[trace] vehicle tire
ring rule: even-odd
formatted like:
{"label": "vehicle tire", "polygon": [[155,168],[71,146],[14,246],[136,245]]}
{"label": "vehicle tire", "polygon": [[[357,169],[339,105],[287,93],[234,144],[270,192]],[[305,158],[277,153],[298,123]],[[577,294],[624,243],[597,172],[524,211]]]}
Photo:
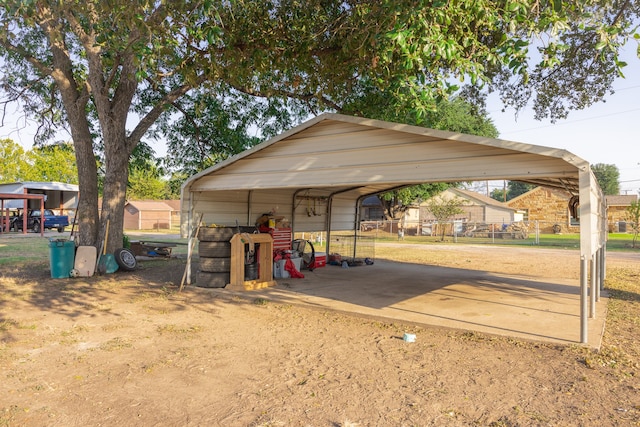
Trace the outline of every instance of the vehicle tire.
{"label": "vehicle tire", "polygon": [[208,227],[206,228],[200,228],[198,234],[198,238],[200,241],[211,242],[229,242],[235,232],[235,227],[214,227],[210,228]]}
{"label": "vehicle tire", "polygon": [[12,224],[10,228],[12,230],[10,231],[18,232],[18,227],[16,223]]}
{"label": "vehicle tire", "polygon": [[214,273],[198,271],[196,277],[195,286],[203,288],[224,288],[230,281],[230,273]]}
{"label": "vehicle tire", "polygon": [[40,233],[41,229],[40,224],[41,223],[35,222],[34,223],[32,226],[32,231],[36,233]]}
{"label": "vehicle tire", "polygon": [[57,231],[60,233],[64,232],[65,227],[59,227],[58,226]]}
{"label": "vehicle tire", "polygon": [[198,255],[202,258],[226,258],[231,256],[231,243],[227,242],[200,242],[198,248]]}
{"label": "vehicle tire", "polygon": [[137,266],[137,262],[134,253],[128,249],[124,248],[119,248],[114,251],[114,257],[118,265],[122,270],[127,271],[134,271]]}
{"label": "vehicle tire", "polygon": [[200,258],[199,263],[199,270],[205,272],[218,273],[229,272],[231,265],[231,258]]}

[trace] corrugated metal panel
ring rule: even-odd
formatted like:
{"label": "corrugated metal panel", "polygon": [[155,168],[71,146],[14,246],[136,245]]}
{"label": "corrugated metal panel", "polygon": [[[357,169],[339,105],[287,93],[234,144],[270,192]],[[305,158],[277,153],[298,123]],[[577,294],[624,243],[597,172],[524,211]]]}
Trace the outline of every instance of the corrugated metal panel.
{"label": "corrugated metal panel", "polygon": [[[505,179],[548,182],[559,187],[577,188],[577,168],[587,163],[563,150],[509,141],[497,140],[403,125],[330,114],[315,119],[191,178],[184,186],[191,193],[183,200],[189,200],[193,195],[193,213],[206,208],[201,202],[194,202],[206,192],[222,192],[206,206],[207,213],[227,222],[241,215],[244,205],[244,221],[263,210],[270,211],[278,191],[284,191],[282,200],[277,200],[277,210],[294,216],[294,207],[288,199],[296,190],[306,187],[329,192],[352,188],[344,197],[354,203],[358,196],[372,194],[399,186],[429,182]],[[295,212],[295,219],[301,227],[319,226],[324,223],[320,216],[309,217],[304,210]],[[331,220],[344,225],[352,220],[353,212],[342,212],[338,209]],[[225,195],[228,190],[239,190],[244,196],[234,204]],[[182,206],[183,220],[189,208]],[[224,203],[224,209],[212,205]],[[249,190],[252,201],[248,202]]]}
{"label": "corrugated metal panel", "polygon": [[348,167],[332,165],[331,161],[323,162],[308,158],[294,167],[279,171],[268,171],[248,166],[233,170],[227,170],[222,173],[201,178],[193,184],[193,189],[198,191],[234,189],[317,187],[353,185],[419,183],[433,181],[465,181],[495,179],[501,179],[507,176],[511,179],[518,179],[550,177],[563,177],[570,178],[575,175],[575,169],[556,159],[533,157],[528,154],[513,154],[496,157],[474,158],[464,158],[445,161],[420,160],[407,154],[409,161],[384,163],[381,159],[370,163],[357,162]]}

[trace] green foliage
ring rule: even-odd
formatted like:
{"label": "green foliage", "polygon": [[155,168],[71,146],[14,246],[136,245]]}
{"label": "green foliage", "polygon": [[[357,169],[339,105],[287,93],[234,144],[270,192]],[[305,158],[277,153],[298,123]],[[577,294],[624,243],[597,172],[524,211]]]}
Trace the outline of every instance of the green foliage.
{"label": "green foliage", "polygon": [[75,184],[79,183],[74,150],[72,144],[65,144],[47,145],[34,148],[25,152],[21,146],[9,139],[2,139],[0,143],[0,182],[45,181],[52,181]]}
{"label": "green foliage", "polygon": [[171,198],[167,182],[161,177],[157,168],[151,161],[145,165],[139,165],[132,168],[129,174],[127,193],[128,200],[165,200]]}
{"label": "green foliage", "polygon": [[23,148],[12,140],[10,139],[0,139],[0,183],[6,183],[24,181],[26,174],[29,169],[26,159],[26,155]]}
{"label": "green foliage", "polygon": [[57,144],[37,147],[27,152],[27,162],[30,164],[29,171],[26,175],[25,180],[46,182],[50,181],[74,184],[78,184],[78,173],[75,156],[74,149],[71,144]]}
{"label": "green foliage", "polygon": [[[535,188],[535,185],[525,183],[517,181],[509,181],[507,185],[506,194],[506,202],[525,193]],[[505,200],[505,189],[495,189],[491,191],[490,197],[503,203]]]}
{"label": "green foliage", "polygon": [[[464,212],[461,208],[463,204],[463,200],[456,197],[446,198],[440,196],[436,196],[428,200],[427,204],[430,212],[436,219],[439,224],[442,225],[455,216]],[[445,227],[441,226],[442,231],[441,240],[444,241]]]}
{"label": "green foliage", "polygon": [[404,188],[392,191],[382,193],[379,197],[381,201],[385,217],[388,219],[400,219],[402,215],[412,206],[430,198],[452,186],[452,184],[446,183],[428,183]]}
{"label": "green foliage", "polygon": [[627,207],[627,221],[629,221],[631,228],[633,232],[633,247],[635,249],[638,238],[640,234],[640,202],[636,201],[632,201],[629,207]]}
{"label": "green foliage", "polygon": [[598,163],[590,166],[602,190],[605,195],[618,195],[620,191],[619,179],[620,175],[617,166],[613,164],[606,164]]}

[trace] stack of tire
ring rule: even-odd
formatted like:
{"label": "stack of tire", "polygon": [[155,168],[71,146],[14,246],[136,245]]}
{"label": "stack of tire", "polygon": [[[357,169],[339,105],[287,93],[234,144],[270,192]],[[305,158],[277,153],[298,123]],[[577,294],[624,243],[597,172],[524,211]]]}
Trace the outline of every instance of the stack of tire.
{"label": "stack of tire", "polygon": [[199,244],[198,246],[199,264],[195,286],[206,288],[224,288],[230,281],[231,251],[231,245],[230,241],[235,233],[254,232],[254,227],[205,227],[199,229],[198,236]]}

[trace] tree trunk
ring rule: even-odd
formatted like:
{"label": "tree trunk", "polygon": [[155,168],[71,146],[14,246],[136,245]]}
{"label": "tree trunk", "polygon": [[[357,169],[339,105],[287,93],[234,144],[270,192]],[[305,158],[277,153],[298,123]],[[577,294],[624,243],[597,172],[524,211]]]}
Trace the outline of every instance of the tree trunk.
{"label": "tree trunk", "polygon": [[86,136],[83,131],[73,133],[80,133],[78,137],[74,136],[74,144],[79,182],[79,200],[76,213],[78,232],[78,241],[80,245],[86,246],[95,245],[98,241],[98,197],[97,168],[95,156],[93,150],[92,139],[87,125],[86,130]]}
{"label": "tree trunk", "polygon": [[[106,247],[107,253],[113,253],[115,249],[123,247],[124,206],[126,201],[126,194],[129,170],[128,169],[130,150],[126,146],[125,138],[121,137],[116,141],[105,141],[105,172],[103,194],[101,222],[103,231],[105,229],[107,220],[109,220],[109,228],[108,239]],[[120,135],[124,135],[123,131]]]}
{"label": "tree trunk", "polygon": [[87,119],[85,114],[68,114],[69,120],[74,146],[79,180],[79,201],[76,212],[78,232],[78,241],[80,245],[86,246],[97,245],[99,237],[98,228],[98,191],[97,168],[95,155],[93,151],[93,141]]}

